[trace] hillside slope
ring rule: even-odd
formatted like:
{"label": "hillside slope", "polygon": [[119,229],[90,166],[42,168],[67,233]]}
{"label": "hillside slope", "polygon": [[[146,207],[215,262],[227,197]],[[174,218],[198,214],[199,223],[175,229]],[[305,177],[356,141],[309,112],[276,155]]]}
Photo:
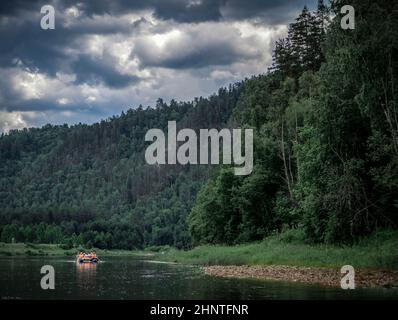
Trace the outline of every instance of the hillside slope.
{"label": "hillside slope", "polygon": [[199,98],[191,102],[181,102],[171,101],[168,105],[159,99],[155,108],[145,108],[131,109],[121,115],[90,125],[79,124],[71,127],[47,125],[39,129],[34,128],[11,132],[0,138],[0,221],[1,241],[9,242],[13,237],[17,241],[52,243],[80,243],[90,246],[128,249],[150,245],[171,245],[182,247],[189,245],[190,237],[187,231],[186,217],[194,203],[198,190],[208,174],[207,166],[188,166],[174,165],[152,166],[146,164],[144,155],[147,144],[144,138],[146,131],[153,128],[167,129],[167,121],[176,120],[179,128],[216,128],[225,127],[242,90],[243,82],[220,90],[210,98]]}

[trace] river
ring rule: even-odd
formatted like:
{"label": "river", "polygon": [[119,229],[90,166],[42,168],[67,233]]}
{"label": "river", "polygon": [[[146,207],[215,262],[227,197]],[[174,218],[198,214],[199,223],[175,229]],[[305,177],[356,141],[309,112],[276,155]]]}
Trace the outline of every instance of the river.
{"label": "river", "polygon": [[[398,289],[367,289],[343,290],[339,288],[321,287],[322,286],[249,279],[229,279],[212,277],[203,274],[199,267],[157,262],[144,257],[106,257],[97,265],[77,265],[73,259],[68,257],[0,257],[0,299],[398,299]],[[55,290],[42,290],[39,282],[44,275],[39,273],[42,265],[50,265],[54,267],[55,273]]]}

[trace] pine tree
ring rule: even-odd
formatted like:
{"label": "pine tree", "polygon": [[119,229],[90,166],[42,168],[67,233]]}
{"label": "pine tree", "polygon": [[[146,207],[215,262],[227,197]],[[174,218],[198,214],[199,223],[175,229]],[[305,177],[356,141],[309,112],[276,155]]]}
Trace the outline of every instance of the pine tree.
{"label": "pine tree", "polygon": [[294,77],[295,71],[293,65],[294,60],[293,58],[291,44],[289,38],[285,38],[277,40],[273,54],[273,64],[270,70],[273,71],[277,71],[281,73],[283,77]]}
{"label": "pine tree", "polygon": [[273,65],[269,70],[281,73],[282,77],[291,77],[297,80],[304,71],[317,71],[324,60],[324,56],[322,52],[322,43],[325,37],[325,32],[328,22],[329,12],[329,8],[324,4],[323,0],[319,0],[317,11],[313,13],[305,6],[295,22],[289,25],[288,34],[287,38],[278,40],[273,55]]}
{"label": "pine tree", "polygon": [[315,22],[312,28],[312,36],[314,40],[313,50],[315,59],[313,64],[314,70],[318,70],[320,68],[321,64],[325,59],[322,47],[322,45],[325,39],[326,33],[326,29],[330,22],[330,8],[324,4],[324,0],[318,0],[318,7],[316,12],[314,13],[315,17]]}

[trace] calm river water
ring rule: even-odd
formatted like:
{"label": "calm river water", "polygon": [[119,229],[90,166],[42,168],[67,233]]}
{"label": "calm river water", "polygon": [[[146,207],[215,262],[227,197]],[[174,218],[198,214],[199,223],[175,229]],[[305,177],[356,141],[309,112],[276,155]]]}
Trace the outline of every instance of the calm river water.
{"label": "calm river water", "polygon": [[[76,265],[74,258],[46,257],[0,257],[0,298],[5,299],[398,299],[398,289],[359,289],[347,291],[337,288],[328,288],[312,285],[243,279],[224,279],[204,275],[198,267],[161,263],[138,257],[105,257],[103,261],[97,265]],[[43,265],[52,265],[55,270],[55,290],[42,290],[40,284],[41,277],[40,270]]]}

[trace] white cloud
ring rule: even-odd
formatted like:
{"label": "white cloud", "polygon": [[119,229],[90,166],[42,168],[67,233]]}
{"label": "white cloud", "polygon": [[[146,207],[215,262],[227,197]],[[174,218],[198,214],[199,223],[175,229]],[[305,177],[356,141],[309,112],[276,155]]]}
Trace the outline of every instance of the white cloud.
{"label": "white cloud", "polygon": [[34,118],[34,113],[32,112],[25,113],[21,112],[14,112],[0,111],[0,132],[8,133],[11,129],[21,129],[28,126],[28,124],[24,118],[24,115],[29,115]]}
{"label": "white cloud", "polygon": [[61,105],[66,105],[70,103],[71,101],[67,98],[59,98],[58,100],[57,98],[57,103]]}

